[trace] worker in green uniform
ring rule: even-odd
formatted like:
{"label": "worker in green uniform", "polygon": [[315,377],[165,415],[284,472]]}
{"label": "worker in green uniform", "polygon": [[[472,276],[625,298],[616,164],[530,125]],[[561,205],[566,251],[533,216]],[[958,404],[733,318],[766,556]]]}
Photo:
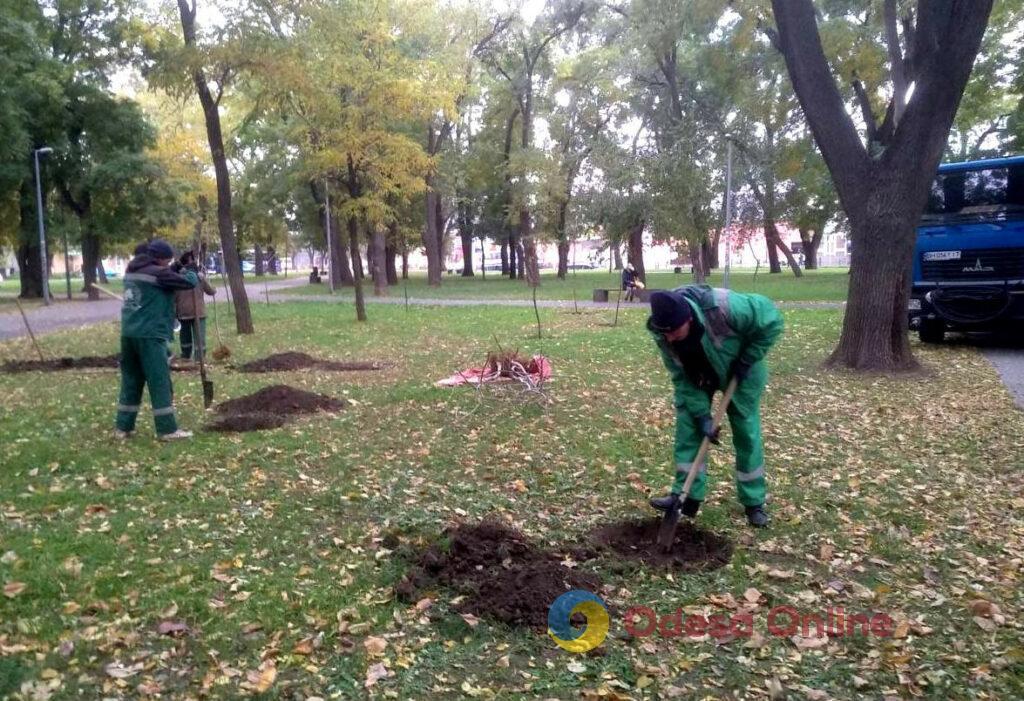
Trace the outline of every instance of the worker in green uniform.
{"label": "worker in green uniform", "polygon": [[183,271],[180,262],[174,262],[174,251],[166,241],[154,240],[130,261],[125,274],[121,326],[121,389],[117,411],[115,437],[126,438],[133,435],[144,387],[148,385],[157,435],[162,441],[189,438],[193,434],[178,428],[174,412],[167,344],[172,340],[175,309],[174,291],[194,288],[199,282],[193,271]]}
{"label": "worker in green uniform", "polygon": [[651,313],[647,324],[673,381],[677,416],[674,451],[676,471],[671,495],[650,499],[651,506],[660,510],[679,508],[684,516],[694,517],[706,495],[707,464],[699,465],[688,497],[680,502],[678,497],[703,438],[707,437],[715,444],[719,443],[719,430],[714,424],[711,411],[713,393],[724,389],[733,376],[739,383],[727,410],[736,454],[735,476],[738,496],[751,526],[765,527],[769,520],[765,507],[766,488],[763,444],[760,421],[760,402],[767,380],[766,354],[782,333],[784,320],[769,298],[755,294],[744,294],[702,285],[690,285],[670,291],[655,292],[650,297]]}

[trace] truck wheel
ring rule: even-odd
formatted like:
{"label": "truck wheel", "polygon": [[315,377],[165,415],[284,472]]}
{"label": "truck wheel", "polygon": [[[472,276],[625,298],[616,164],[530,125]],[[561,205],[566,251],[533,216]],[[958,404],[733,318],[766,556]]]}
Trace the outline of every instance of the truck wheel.
{"label": "truck wheel", "polygon": [[942,321],[934,320],[923,320],[918,332],[921,342],[932,344],[939,344],[944,341],[945,331],[945,325]]}

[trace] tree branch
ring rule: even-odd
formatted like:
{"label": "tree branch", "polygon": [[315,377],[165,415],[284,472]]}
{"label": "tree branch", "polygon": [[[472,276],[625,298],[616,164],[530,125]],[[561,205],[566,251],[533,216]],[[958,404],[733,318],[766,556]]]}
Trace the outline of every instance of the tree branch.
{"label": "tree branch", "polygon": [[852,85],[867,131],[867,139],[870,144],[878,141],[878,125],[871,106],[869,97],[860,79],[854,73],[854,78]]}
{"label": "tree branch", "polygon": [[906,95],[908,87],[905,72],[904,57],[900,46],[897,25],[897,15],[896,0],[884,0],[883,11],[887,45],[890,63],[890,71],[893,83],[894,103],[893,123],[895,128],[901,120],[906,106]]}

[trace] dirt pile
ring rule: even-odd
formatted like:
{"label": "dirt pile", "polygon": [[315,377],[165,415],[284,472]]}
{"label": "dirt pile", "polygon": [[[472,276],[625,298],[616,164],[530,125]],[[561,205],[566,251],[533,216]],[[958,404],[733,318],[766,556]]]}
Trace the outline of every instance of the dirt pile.
{"label": "dirt pile", "polygon": [[249,373],[262,373],[308,369],[314,369],[333,372],[380,370],[387,366],[378,362],[346,362],[322,360],[301,352],[283,352],[246,363],[237,367],[239,371]]}
{"label": "dirt pile", "polygon": [[726,565],[731,559],[733,545],[729,540],[710,531],[698,528],[689,522],[679,523],[673,548],[667,554],[656,543],[660,522],[659,517],[613,523],[602,526],[591,533],[590,540],[597,551],[654,566],[666,566],[693,572],[713,570]]}
{"label": "dirt pile", "polygon": [[508,624],[529,626],[540,629],[546,628],[548,608],[557,597],[571,589],[598,590],[601,580],[595,575],[562,565],[563,557],[535,547],[518,531],[496,521],[489,520],[478,524],[458,526],[444,531],[441,542],[422,552],[406,576],[396,587],[398,594],[408,601],[415,601],[420,594],[440,585],[452,588],[459,595],[465,597],[457,606],[458,611],[491,618]]}
{"label": "dirt pile", "polygon": [[17,373],[37,371],[50,372],[79,369],[118,368],[119,354],[105,356],[65,357],[47,360],[6,361],[0,368],[1,373]]}
{"label": "dirt pile", "polygon": [[215,412],[221,416],[207,426],[207,431],[240,432],[278,428],[297,416],[319,412],[336,412],[345,408],[346,402],[331,397],[301,390],[284,385],[272,385],[261,389],[257,392],[220,403],[215,408]]}

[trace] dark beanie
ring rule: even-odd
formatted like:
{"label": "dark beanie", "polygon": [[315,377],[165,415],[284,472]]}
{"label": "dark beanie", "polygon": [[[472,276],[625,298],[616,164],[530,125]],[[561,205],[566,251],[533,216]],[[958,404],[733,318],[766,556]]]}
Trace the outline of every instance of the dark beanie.
{"label": "dark beanie", "polygon": [[689,304],[682,295],[673,291],[658,291],[651,294],[650,298],[651,312],[650,322],[651,328],[657,331],[669,332],[679,328],[692,318],[692,311]]}
{"label": "dark beanie", "polygon": [[150,256],[157,260],[174,259],[174,251],[169,243],[161,239],[156,239],[150,242],[147,250]]}

